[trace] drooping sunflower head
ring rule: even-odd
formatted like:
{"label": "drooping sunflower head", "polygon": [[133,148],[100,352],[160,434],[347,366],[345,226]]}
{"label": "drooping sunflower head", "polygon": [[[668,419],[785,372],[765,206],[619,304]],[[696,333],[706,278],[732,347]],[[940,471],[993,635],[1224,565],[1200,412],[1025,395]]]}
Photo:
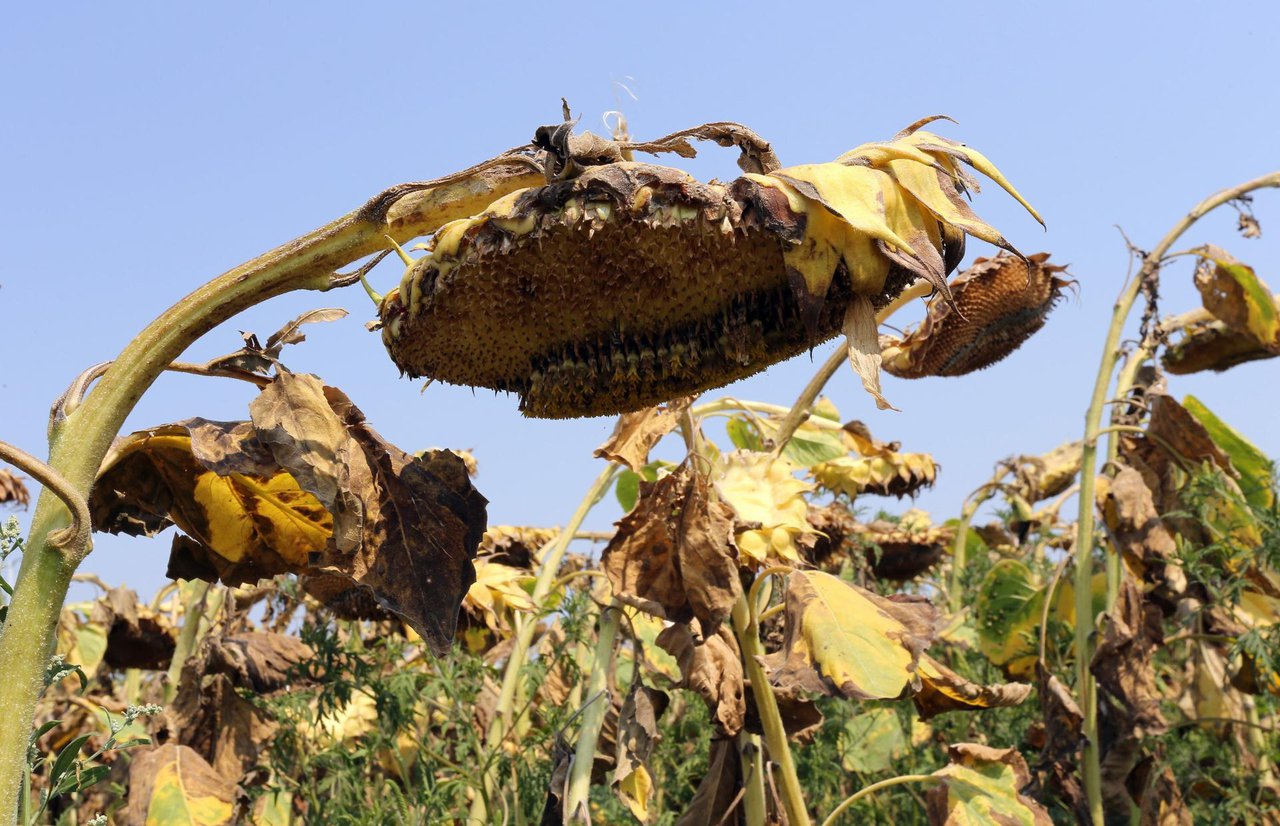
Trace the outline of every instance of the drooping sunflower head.
{"label": "drooping sunflower head", "polygon": [[615,414],[729,383],[818,344],[855,325],[874,327],[874,313],[918,277],[926,279],[949,297],[945,278],[961,259],[966,233],[1011,249],[1003,237],[972,214],[961,195],[973,182],[960,166],[966,162],[1014,192],[983,155],[917,129],[886,143],[862,146],[832,163],[750,172],[730,184],[702,183],[678,169],[622,160],[586,167],[573,177],[509,194],[475,216],[444,225],[380,307],[383,340],[400,370],[414,376],[517,393],[525,415],[552,418]]}

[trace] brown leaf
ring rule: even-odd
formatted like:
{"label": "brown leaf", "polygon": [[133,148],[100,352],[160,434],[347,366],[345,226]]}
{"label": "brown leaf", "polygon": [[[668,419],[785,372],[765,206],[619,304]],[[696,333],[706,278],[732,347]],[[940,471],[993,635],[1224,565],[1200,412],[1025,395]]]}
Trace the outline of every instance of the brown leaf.
{"label": "brown leaf", "polygon": [[663,630],[657,637],[657,644],[677,659],[683,677],[678,687],[690,689],[702,697],[710,709],[718,731],[725,735],[733,735],[742,729],[746,712],[744,672],[738,645],[730,630],[724,625],[719,626],[716,633],[700,643],[696,643],[687,625],[675,624]]}
{"label": "brown leaf", "polygon": [[1144,826],[1192,826],[1194,820],[1190,811],[1186,806],[1171,768],[1165,764],[1162,768],[1154,758],[1147,757],[1128,775],[1127,783],[1130,796],[1136,801],[1140,801],[1140,823]]}
{"label": "brown leaf", "polygon": [[[813,700],[809,698],[803,690],[793,686],[775,687],[773,692],[784,730],[790,738],[802,743],[810,742],[820,729],[824,720],[824,715]],[[748,701],[746,711],[745,728],[748,732],[764,735],[764,730],[754,693],[748,679],[746,693]]]}
{"label": "brown leaf", "polygon": [[0,504],[10,504],[25,507],[29,504],[29,493],[20,477],[5,469],[0,469]]}
{"label": "brown leaf", "polygon": [[1220,321],[1213,320],[1193,324],[1183,329],[1181,337],[1168,346],[1161,355],[1161,363],[1167,372],[1177,375],[1189,374],[1206,370],[1221,372],[1243,363],[1273,358],[1280,356],[1280,342],[1267,345],[1261,343],[1250,333],[1232,328]]}
{"label": "brown leaf", "polygon": [[660,739],[657,722],[668,705],[669,699],[665,692],[643,686],[638,680],[632,687],[620,711],[617,727],[615,770],[611,786],[622,801],[641,822],[648,822],[648,798],[652,785],[646,765],[656,744]]}
{"label": "brown leaf", "polygon": [[921,688],[912,698],[922,720],[927,720],[941,713],[958,710],[971,711],[1020,705],[1030,695],[1032,688],[1029,684],[1015,683],[981,685],[968,680],[927,655],[921,655],[918,671],[921,679]]}
{"label": "brown leaf", "polygon": [[1048,786],[1071,807],[1081,822],[1088,822],[1088,804],[1077,770],[1080,749],[1083,743],[1083,714],[1069,689],[1041,663],[1037,663],[1037,688],[1042,711],[1044,739],[1036,769],[1042,774],[1041,786]]}
{"label": "brown leaf", "polygon": [[136,592],[123,587],[110,590],[94,604],[90,621],[107,630],[107,648],[104,660],[111,668],[122,669],[136,668],[154,670],[167,668],[176,646],[176,635],[167,618],[154,612],[147,606],[139,604]]}
{"label": "brown leaf", "polygon": [[200,659],[192,657],[183,668],[178,691],[167,712],[170,727],[178,743],[192,748],[211,765],[220,776],[237,781],[258,762],[260,756],[275,735],[277,724],[268,714],[240,695],[229,677],[224,674],[202,675]]}
{"label": "brown leaf", "polygon": [[348,620],[363,620],[382,621],[391,619],[395,616],[380,605],[370,590],[355,583],[344,575],[321,572],[300,576],[300,584],[303,591],[318,601],[337,618]]}
{"label": "brown leaf", "polygon": [[1160,707],[1162,697],[1151,663],[1152,654],[1162,635],[1159,630],[1158,609],[1145,603],[1137,586],[1131,578],[1125,576],[1114,608],[1104,615],[1099,643],[1091,664],[1091,671],[1097,678],[1102,695],[1113,701],[1116,718],[1116,730],[1137,738],[1162,734],[1168,728]]}
{"label": "brown leaf", "polygon": [[545,528],[522,526],[489,526],[483,537],[477,556],[489,556],[494,562],[517,568],[531,570],[535,567],[540,551],[561,532],[558,528]]}
{"label": "brown leaf", "polygon": [[296,637],[284,634],[252,631],[219,638],[209,644],[201,673],[220,673],[231,677],[237,687],[248,688],[257,693],[268,693],[286,686],[296,665],[315,656],[313,650]]}
{"label": "brown leaf", "polygon": [[574,755],[574,747],[561,736],[557,736],[552,755],[552,769],[547,796],[539,826],[563,826],[569,821],[564,810],[564,801],[570,768]]}
{"label": "brown leaf", "polygon": [[1189,462],[1196,465],[1209,460],[1234,478],[1238,476],[1227,454],[1215,443],[1205,427],[1178,402],[1166,394],[1152,391],[1149,395],[1151,414],[1147,431],[1158,448],[1167,454],[1171,460],[1178,464]]}
{"label": "brown leaf", "polygon": [[1172,534],[1160,518],[1154,503],[1153,495],[1138,470],[1123,465],[1119,472],[1099,487],[1099,501],[1107,527],[1121,552],[1126,563],[1135,576],[1143,579],[1149,567],[1157,568],[1156,577],[1163,581],[1165,564],[1178,550]]}
{"label": "brown leaf", "polygon": [[676,823],[676,826],[706,826],[710,824],[723,824],[727,826],[739,826],[743,821],[743,809],[739,796],[742,778],[740,757],[734,738],[721,738],[712,739],[707,772],[697,789],[689,805]]}
{"label": "brown leaf", "polygon": [[648,461],[649,450],[679,425],[681,416],[692,404],[694,397],[686,397],[669,402],[664,406],[652,407],[620,416],[609,439],[594,451],[594,456],[625,465],[638,473]]}
{"label": "brown leaf", "polygon": [[615,535],[603,553],[602,564],[616,595],[629,595],[660,606],[665,618],[682,623],[696,616],[708,633],[727,618],[742,591],[737,562],[737,548],[733,539],[734,511],[727,504],[712,499],[707,478],[686,463],[654,483],[642,482],[638,505],[618,522]]}
{"label": "brown leaf", "polygon": [[124,816],[125,826],[146,826],[150,824],[182,823],[194,826],[219,826],[232,823],[235,795],[234,781],[220,775],[190,747],[169,743],[154,749],[136,753],[132,760],[129,775],[128,807]]}

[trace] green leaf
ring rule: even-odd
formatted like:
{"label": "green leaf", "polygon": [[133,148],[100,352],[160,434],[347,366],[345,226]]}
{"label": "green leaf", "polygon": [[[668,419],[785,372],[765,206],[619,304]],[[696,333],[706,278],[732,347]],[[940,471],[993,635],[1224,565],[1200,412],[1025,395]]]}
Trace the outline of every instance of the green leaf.
{"label": "green leaf", "polygon": [[616,475],[615,490],[615,495],[624,512],[629,512],[634,508],[639,496],[639,490],[640,476],[632,470],[622,470]]}
{"label": "green leaf", "polygon": [[735,416],[729,419],[726,425],[727,435],[737,449],[759,452],[764,450],[763,443],[759,430],[754,424],[743,418]]}
{"label": "green leaf", "polygon": [[1240,488],[1249,504],[1260,509],[1269,509],[1274,501],[1273,476],[1274,466],[1270,459],[1255,445],[1239,432],[1219,418],[1194,396],[1188,394],[1182,402],[1187,411],[1205,427],[1214,443],[1228,455],[1234,467],[1241,475]]}
{"label": "green leaf", "polygon": [[75,738],[59,752],[50,770],[49,779],[50,788],[56,788],[63,775],[67,773],[75,763],[82,748],[92,735],[86,734]]}
{"label": "green leaf", "polygon": [[842,766],[846,771],[873,774],[889,769],[893,759],[905,753],[907,749],[907,741],[895,709],[885,707],[873,708],[849,718],[844,725],[843,737],[848,739],[841,757]]}

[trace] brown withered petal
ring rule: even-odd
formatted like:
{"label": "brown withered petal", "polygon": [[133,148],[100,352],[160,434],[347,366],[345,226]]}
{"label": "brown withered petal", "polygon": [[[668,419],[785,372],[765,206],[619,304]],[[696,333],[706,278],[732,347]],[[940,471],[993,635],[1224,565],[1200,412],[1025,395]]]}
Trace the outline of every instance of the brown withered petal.
{"label": "brown withered petal", "polygon": [[687,463],[654,483],[642,482],[638,504],[618,522],[615,535],[603,552],[602,566],[616,595],[633,596],[661,607],[665,618],[683,622],[696,616],[707,634],[726,619],[742,592],[734,540],[734,510],[722,501],[711,499],[708,479]]}
{"label": "brown withered petal", "polygon": [[1034,254],[1025,261],[1015,256],[1002,253],[992,259],[981,258],[950,283],[955,305],[942,301],[932,302],[926,317],[919,327],[902,338],[882,337],[883,368],[899,378],[919,378],[929,376],[960,376],[989,366],[1008,356],[1044,325],[1048,314],[1060,298],[1063,289],[1075,282],[1057,276],[1065,267],[1048,263],[1049,253]]}
{"label": "brown withered petal", "polygon": [[11,504],[26,507],[29,502],[29,493],[21,478],[6,469],[0,469],[0,504]]}
{"label": "brown withered petal", "polygon": [[1192,325],[1182,330],[1182,336],[1165,350],[1161,358],[1162,364],[1168,373],[1182,375],[1208,370],[1221,372],[1243,363],[1273,358],[1280,355],[1280,345],[1265,346],[1253,335],[1233,328],[1220,321],[1215,320]]}
{"label": "brown withered petal", "polygon": [[663,406],[649,408],[621,415],[610,438],[594,452],[594,456],[625,465],[637,473],[648,461],[649,450],[679,424],[680,418],[693,402],[693,396],[673,401]]}

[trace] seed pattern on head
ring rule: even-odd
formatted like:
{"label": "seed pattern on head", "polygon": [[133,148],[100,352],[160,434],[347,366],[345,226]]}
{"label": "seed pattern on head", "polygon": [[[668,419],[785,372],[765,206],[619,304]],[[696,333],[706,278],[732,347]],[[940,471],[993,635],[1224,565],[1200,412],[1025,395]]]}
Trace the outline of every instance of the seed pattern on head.
{"label": "seed pattern on head", "polygon": [[[854,294],[882,307],[918,276],[940,284],[963,250],[964,232],[950,224],[923,181],[931,175],[941,199],[963,186],[952,154],[910,149],[926,161],[906,160],[876,144],[867,157],[855,153],[836,163],[745,175],[730,184],[701,183],[678,169],[626,161],[585,168],[577,177],[513,193],[478,215],[441,226],[429,244],[430,253],[410,266],[399,287],[384,298],[380,309],[382,337],[394,361],[406,374],[518,394],[525,415],[549,418],[616,414],[727,384],[840,334]],[[905,176],[891,166],[926,163],[925,176]]]}

